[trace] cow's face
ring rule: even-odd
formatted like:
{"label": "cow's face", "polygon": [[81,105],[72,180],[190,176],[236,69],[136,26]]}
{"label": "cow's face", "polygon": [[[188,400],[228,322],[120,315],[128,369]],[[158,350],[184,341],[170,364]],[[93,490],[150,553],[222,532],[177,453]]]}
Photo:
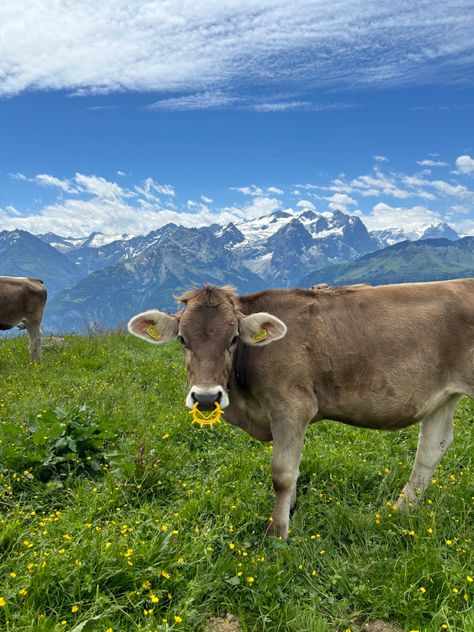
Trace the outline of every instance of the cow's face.
{"label": "cow's face", "polygon": [[184,351],[189,388],[185,404],[191,409],[196,402],[201,410],[213,409],[217,402],[224,409],[229,403],[227,388],[234,354],[238,340],[252,346],[264,346],[283,337],[286,333],[286,325],[273,315],[263,312],[243,316],[231,302],[224,302],[214,305],[203,304],[198,301],[190,301],[179,315],[170,315],[154,310],[139,314],[130,321],[128,327],[131,333],[154,344],[160,344],[176,338],[181,342]]}

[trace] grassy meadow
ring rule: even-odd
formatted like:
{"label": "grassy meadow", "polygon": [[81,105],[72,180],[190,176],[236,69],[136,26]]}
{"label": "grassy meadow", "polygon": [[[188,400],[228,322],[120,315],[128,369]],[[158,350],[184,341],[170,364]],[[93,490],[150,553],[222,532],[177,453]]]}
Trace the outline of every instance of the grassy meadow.
{"label": "grassy meadow", "polygon": [[257,442],[240,430],[224,424],[202,430],[193,425],[184,404],[186,385],[182,357],[177,345],[155,347],[120,333],[94,337],[68,337],[45,348],[42,365],[29,363],[25,337],[0,341],[0,631],[51,631],[205,630],[208,619],[231,612],[244,631],[357,632],[365,621],[385,620],[407,631],[474,631],[474,479],[473,475],[474,403],[464,398],[457,409],[455,440],[418,510],[406,517],[391,508],[411,469],[417,442],[417,428],[393,434],[356,429],[328,421],[312,426],[307,433],[297,500],[288,543],[264,537],[274,498],[270,475],[271,445]]}

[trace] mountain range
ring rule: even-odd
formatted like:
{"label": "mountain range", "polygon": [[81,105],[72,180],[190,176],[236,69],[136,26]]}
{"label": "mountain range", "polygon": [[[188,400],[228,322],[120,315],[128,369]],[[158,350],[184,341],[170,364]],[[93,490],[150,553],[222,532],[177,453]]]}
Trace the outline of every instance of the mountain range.
{"label": "mountain range", "polygon": [[129,319],[134,313],[153,307],[169,310],[176,309],[173,296],[192,286],[207,282],[217,284],[231,283],[244,293],[271,287],[309,286],[320,281],[335,284],[359,282],[383,283],[474,276],[474,238],[460,238],[450,226],[443,223],[426,227],[417,233],[393,229],[369,232],[360,218],[338,211],[318,213],[309,207],[296,210],[279,211],[255,219],[198,228],[188,228],[174,224],[168,224],[145,235],[124,235],[108,236],[97,232],[85,237],[67,237],[49,233],[35,236],[23,230],[0,231],[0,274],[42,277],[50,292],[44,323],[45,328],[60,331],[80,331],[88,322],[109,328]]}

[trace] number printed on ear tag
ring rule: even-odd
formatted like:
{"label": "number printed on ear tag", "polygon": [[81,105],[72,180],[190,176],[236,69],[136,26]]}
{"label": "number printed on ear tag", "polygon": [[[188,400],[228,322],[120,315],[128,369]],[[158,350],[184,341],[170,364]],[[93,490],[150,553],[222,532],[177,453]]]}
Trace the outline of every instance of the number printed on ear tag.
{"label": "number printed on ear tag", "polygon": [[154,324],[150,324],[145,330],[148,335],[155,340],[160,340],[161,336],[161,334]]}
{"label": "number printed on ear tag", "polygon": [[254,336],[253,339],[255,343],[261,342],[267,339],[268,337],[268,332],[264,329],[263,328],[257,332]]}

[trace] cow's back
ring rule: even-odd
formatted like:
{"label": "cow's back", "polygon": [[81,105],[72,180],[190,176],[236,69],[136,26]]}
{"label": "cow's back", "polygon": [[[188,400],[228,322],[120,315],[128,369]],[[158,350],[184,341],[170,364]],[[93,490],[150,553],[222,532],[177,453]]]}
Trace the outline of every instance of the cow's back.
{"label": "cow's back", "polygon": [[278,342],[259,349],[240,349],[240,357],[236,361],[244,385],[263,397],[273,397],[286,388],[300,390],[303,396],[310,389],[316,394],[319,406],[318,418],[327,417],[363,426],[393,428],[414,423],[452,393],[465,393],[474,390],[474,279],[441,282],[370,287],[366,286],[326,289],[322,291],[272,291],[241,298],[244,313],[267,311],[282,319],[288,327],[287,336]]}

